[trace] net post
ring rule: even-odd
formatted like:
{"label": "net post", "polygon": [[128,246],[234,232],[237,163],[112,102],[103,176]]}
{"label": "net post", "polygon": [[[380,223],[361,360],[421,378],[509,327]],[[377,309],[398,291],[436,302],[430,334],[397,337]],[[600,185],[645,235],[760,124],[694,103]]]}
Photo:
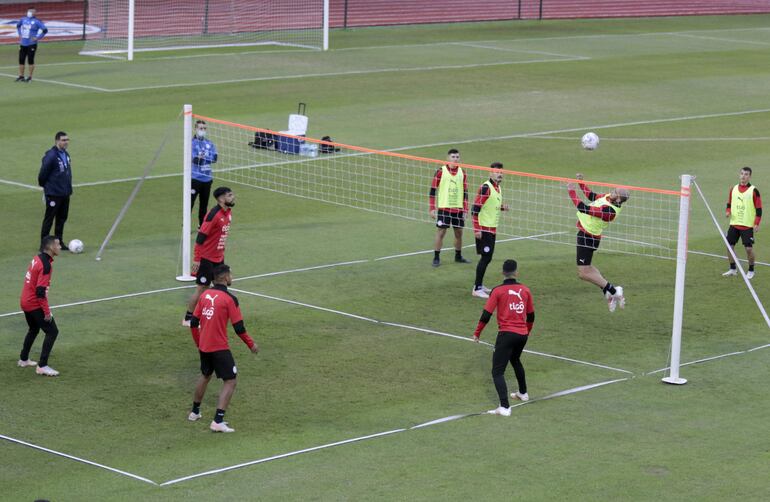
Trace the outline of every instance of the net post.
{"label": "net post", "polygon": [[135,23],[135,0],[129,0],[128,22],[127,39],[128,44],[127,51],[127,60],[132,62],[134,54],[134,45]]}
{"label": "net post", "polygon": [[183,171],[182,204],[183,225],[182,226],[182,271],[181,275],[175,278],[179,281],[189,282],[195,279],[190,273],[191,239],[190,240],[191,224],[191,176],[192,154],[192,105],[185,104],[183,111]]}
{"label": "net post", "polygon": [[691,175],[683,175],[681,179],[681,189],[678,234],[674,308],[672,334],[670,370],[669,376],[662,379],[665,383],[680,385],[687,383],[686,379],[679,376],[681,349],[681,333],[682,329],[686,263],[687,259],[687,245],[690,201],[691,192],[690,188],[692,179]]}
{"label": "net post", "polygon": [[323,27],[322,25],[323,37],[322,50],[326,52],[329,48],[329,23],[330,11],[329,0],[324,0],[323,3]]}

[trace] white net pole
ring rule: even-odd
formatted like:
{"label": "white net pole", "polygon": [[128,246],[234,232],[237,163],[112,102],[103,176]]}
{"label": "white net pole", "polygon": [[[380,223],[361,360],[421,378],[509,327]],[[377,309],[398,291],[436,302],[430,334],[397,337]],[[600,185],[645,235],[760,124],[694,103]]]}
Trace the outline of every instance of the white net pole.
{"label": "white net pole", "polygon": [[129,0],[128,22],[127,35],[128,38],[127,43],[127,57],[128,61],[132,61],[134,57],[135,24],[135,8],[136,10],[135,0]]}
{"label": "white net pole", "polygon": [[691,194],[691,175],[683,175],[681,179],[681,186],[680,209],[678,231],[677,256],[673,321],[671,347],[670,374],[661,380],[666,383],[680,385],[684,384],[688,381],[680,376],[681,336],[682,330],[686,264],[687,260],[687,248],[688,230]]}
{"label": "white net pole", "polygon": [[323,33],[322,50],[327,51],[329,48],[329,29],[330,11],[329,0],[323,0],[323,18],[322,27]]}
{"label": "white net pole", "polygon": [[182,211],[183,219],[181,243],[182,241],[182,270],[181,275],[176,278],[179,281],[189,282],[195,279],[190,273],[191,267],[191,179],[192,153],[192,105],[186,104],[183,111],[183,174],[182,197]]}

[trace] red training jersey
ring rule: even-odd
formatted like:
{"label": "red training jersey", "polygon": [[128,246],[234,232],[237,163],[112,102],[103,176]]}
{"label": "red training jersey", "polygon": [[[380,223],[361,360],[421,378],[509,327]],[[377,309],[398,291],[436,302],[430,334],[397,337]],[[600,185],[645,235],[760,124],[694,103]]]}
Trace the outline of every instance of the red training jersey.
{"label": "red training jersey", "polygon": [[231,224],[232,216],[230,208],[224,209],[217,204],[208,214],[199,230],[194,249],[194,261],[198,261],[202,258],[215,263],[223,262],[226,243],[228,237]]}
{"label": "red training jersey", "polygon": [[[433,178],[429,195],[429,206],[431,211],[436,210],[436,196],[443,172],[443,168],[439,168],[436,172]],[[467,175],[464,171],[463,182],[463,203],[464,207],[462,210],[458,208],[439,208],[451,214],[457,214],[469,211],[468,210],[468,192]],[[458,172],[459,166],[457,165],[445,164],[451,174],[454,175]]]}
{"label": "red training jersey", "polygon": [[25,280],[20,299],[20,305],[22,310],[26,312],[42,309],[46,317],[51,314],[47,296],[52,274],[52,266],[53,258],[45,253],[41,253],[34,257],[29,266],[25,275]]}
{"label": "red training jersey", "polygon": [[486,302],[481,319],[476,329],[475,335],[479,336],[493,313],[497,309],[498,332],[510,332],[522,335],[529,335],[534,321],[534,308],[531,293],[528,287],[519,283],[514,279],[508,279],[502,284],[494,288]]}
{"label": "red training jersey", "polygon": [[227,330],[228,320],[233,326],[236,333],[250,349],[254,346],[254,342],[246,331],[237,298],[229,293],[226,286],[217,284],[202,293],[196,306],[191,323],[192,337],[201,352],[212,352],[229,349]]}
{"label": "red training jersey", "polygon": [[[762,207],[761,196],[758,190],[754,186],[753,201],[756,212],[754,223],[754,226],[758,226],[760,223],[762,215]],[[726,208],[727,215],[731,215],[732,187],[728,193],[728,198]],[[752,185],[749,183],[744,186],[739,184],[737,185],[740,193],[745,193]],[[739,225],[734,225],[735,228],[741,230],[746,230],[751,227]]]}

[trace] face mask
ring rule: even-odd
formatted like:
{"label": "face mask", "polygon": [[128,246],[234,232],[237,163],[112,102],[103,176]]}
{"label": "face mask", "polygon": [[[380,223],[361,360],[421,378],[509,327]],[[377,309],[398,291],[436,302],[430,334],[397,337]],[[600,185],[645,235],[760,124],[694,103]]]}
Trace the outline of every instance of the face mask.
{"label": "face mask", "polygon": [[204,138],[206,134],[206,131],[204,130],[196,130],[196,134],[198,138]]}
{"label": "face mask", "polygon": [[27,12],[27,17],[31,18],[34,17],[35,13],[34,11],[30,10],[28,11]]}

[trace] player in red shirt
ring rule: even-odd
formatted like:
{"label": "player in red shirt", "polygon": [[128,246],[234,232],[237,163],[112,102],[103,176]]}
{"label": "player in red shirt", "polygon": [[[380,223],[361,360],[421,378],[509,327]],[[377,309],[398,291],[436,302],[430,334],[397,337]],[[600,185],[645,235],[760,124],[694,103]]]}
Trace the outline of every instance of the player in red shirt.
{"label": "player in red shirt", "polygon": [[[25,280],[20,299],[20,305],[24,313],[29,329],[24,340],[18,363],[19,367],[37,366],[35,373],[46,376],[58,376],[59,372],[48,366],[48,359],[59,332],[50,310],[47,296],[52,274],[52,266],[53,258],[59,255],[62,248],[58,238],[49,235],[42,238],[39,254],[34,257],[25,275]],[[29,359],[30,350],[41,328],[45,334],[45,338],[41,351],[39,363]]]}
{"label": "player in red shirt", "polygon": [[212,208],[206,217],[198,232],[194,249],[192,272],[196,277],[196,289],[188,303],[188,309],[182,322],[183,326],[189,327],[192,314],[203,291],[209,287],[213,276],[213,271],[216,266],[224,264],[224,255],[226,243],[228,237],[232,219],[232,208],[235,204],[235,195],[229,187],[219,187],[214,190],[213,195],[217,202],[216,206]]}
{"label": "player in red shirt", "polygon": [[502,271],[505,280],[502,284],[494,288],[487,300],[479,322],[473,335],[474,342],[478,342],[482,331],[491,318],[493,312],[497,310],[498,333],[493,356],[492,375],[494,384],[499,396],[500,406],[487,413],[505,416],[510,416],[511,412],[504,374],[509,361],[513,368],[519,387],[518,391],[511,393],[510,397],[517,400],[529,401],[524,367],[519,359],[523,351],[534,323],[535,315],[531,293],[528,287],[517,282],[517,262],[513,259],[504,261]]}
{"label": "player in red shirt", "polygon": [[248,334],[245,327],[237,298],[227,291],[232,282],[230,267],[223,264],[215,268],[213,274],[213,287],[207,290],[200,298],[191,319],[191,328],[192,336],[199,350],[201,375],[195,389],[192,409],[187,419],[194,422],[201,418],[200,406],[212,374],[223,380],[223,388],[220,394],[214,420],[210,423],[210,429],[215,432],[234,432],[223,419],[236,385],[237,368],[229,347],[227,332],[227,322],[231,323],[236,333],[255,355],[259,351],[259,347]]}

